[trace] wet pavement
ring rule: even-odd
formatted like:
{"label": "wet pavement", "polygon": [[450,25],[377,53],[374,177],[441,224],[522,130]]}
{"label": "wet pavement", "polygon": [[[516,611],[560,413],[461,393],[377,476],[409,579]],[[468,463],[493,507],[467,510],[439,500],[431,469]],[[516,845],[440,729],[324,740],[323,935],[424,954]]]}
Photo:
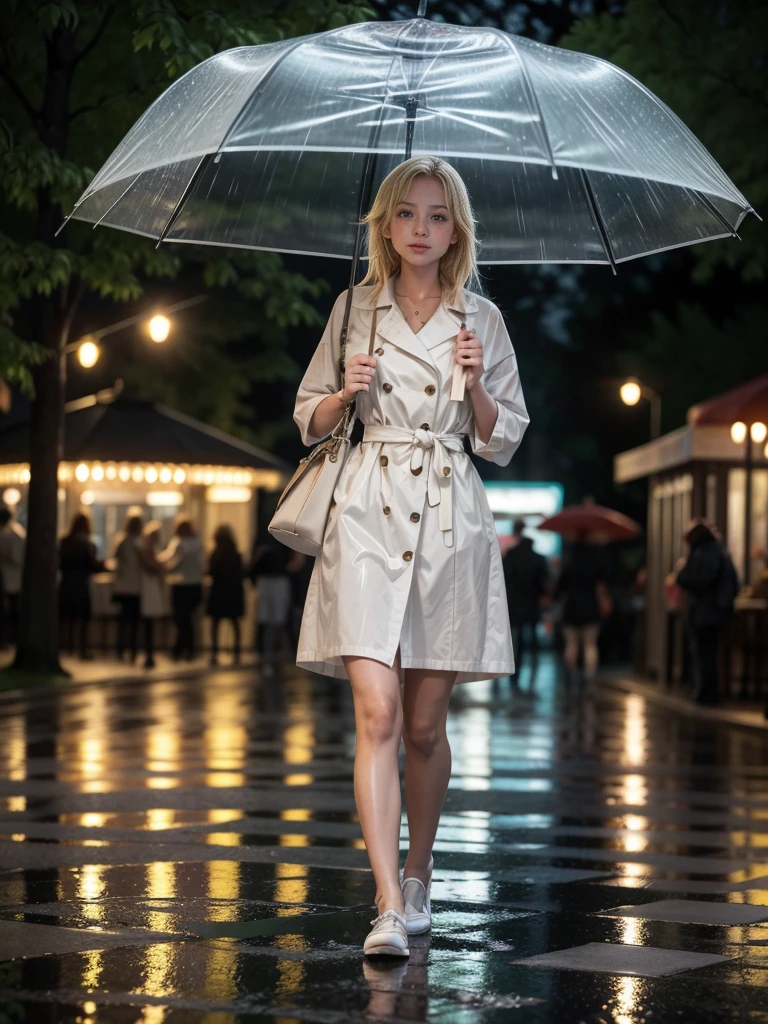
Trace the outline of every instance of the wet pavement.
{"label": "wet pavement", "polygon": [[557,685],[555,664],[544,658],[531,691],[525,671],[517,693],[505,681],[457,687],[449,724],[455,768],[435,851],[432,934],[412,940],[410,961],[383,965],[363,961],[360,948],[373,912],[373,885],[355,814],[352,786],[353,718],[347,685],[291,670],[283,683],[260,679],[255,669],[213,671],[193,678],[113,681],[0,694],[0,1020],[72,1024],[233,1024],[239,1022],[439,1021],[443,1024],[531,1022],[538,1024],[755,1024],[768,1021],[768,734],[690,718],[615,688],[569,693]]}

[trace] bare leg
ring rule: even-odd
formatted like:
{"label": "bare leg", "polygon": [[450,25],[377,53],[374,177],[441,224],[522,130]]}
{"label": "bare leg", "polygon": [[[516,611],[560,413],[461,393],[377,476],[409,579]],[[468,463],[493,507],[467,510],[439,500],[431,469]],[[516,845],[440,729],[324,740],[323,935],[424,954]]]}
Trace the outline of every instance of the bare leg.
{"label": "bare leg", "polygon": [[585,627],[583,632],[584,644],[584,655],[585,677],[589,682],[595,678],[597,671],[599,659],[599,655],[597,642],[600,628],[599,625],[591,625]]}
{"label": "bare leg", "polygon": [[581,628],[572,626],[564,626],[563,631],[565,640],[564,661],[566,666],[570,673],[574,673],[578,664],[579,650],[581,635]]}
{"label": "bare leg", "polygon": [[406,752],[406,782],[405,789],[410,840],[404,876],[418,878],[426,885],[430,878],[432,849],[451,772],[451,753],[446,731],[446,723],[449,701],[456,677],[456,672],[408,669],[405,673],[404,710],[404,736]]}
{"label": "bare leg", "polygon": [[391,909],[402,915],[404,910],[398,875],[401,803],[398,754],[402,730],[402,706],[397,665],[390,667],[372,659],[348,656],[342,659],[351,681],[354,702],[356,729],[356,747],[354,769],[354,791],[358,814],[376,885],[376,902],[380,913]]}

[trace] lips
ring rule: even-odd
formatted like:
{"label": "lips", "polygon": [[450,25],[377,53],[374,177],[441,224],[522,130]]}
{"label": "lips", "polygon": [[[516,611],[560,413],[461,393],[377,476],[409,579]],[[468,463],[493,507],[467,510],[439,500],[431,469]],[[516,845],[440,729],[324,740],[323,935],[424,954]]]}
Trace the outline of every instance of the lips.
{"label": "lips", "polygon": [[412,250],[420,252],[427,251],[430,247],[425,245],[415,244],[410,244],[409,246]]}

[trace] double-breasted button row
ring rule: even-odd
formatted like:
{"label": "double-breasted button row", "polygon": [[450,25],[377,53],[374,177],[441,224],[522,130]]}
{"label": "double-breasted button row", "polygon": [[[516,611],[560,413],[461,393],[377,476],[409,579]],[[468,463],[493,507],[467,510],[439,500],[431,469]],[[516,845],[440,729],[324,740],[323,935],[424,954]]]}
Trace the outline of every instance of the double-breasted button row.
{"label": "double-breasted button row", "polygon": [[436,385],[430,384],[424,388],[425,393],[430,396],[434,395],[436,391]]}
{"label": "double-breasted button row", "polygon": [[411,522],[415,523],[419,522],[421,517],[419,513],[415,512],[411,513],[410,518]]}
{"label": "double-breasted button row", "polygon": [[403,553],[403,559],[408,562],[412,560],[413,556],[413,552],[411,551],[407,551]]}
{"label": "double-breasted button row", "polygon": [[384,383],[382,386],[384,392],[388,393],[392,391],[392,384],[390,383]]}

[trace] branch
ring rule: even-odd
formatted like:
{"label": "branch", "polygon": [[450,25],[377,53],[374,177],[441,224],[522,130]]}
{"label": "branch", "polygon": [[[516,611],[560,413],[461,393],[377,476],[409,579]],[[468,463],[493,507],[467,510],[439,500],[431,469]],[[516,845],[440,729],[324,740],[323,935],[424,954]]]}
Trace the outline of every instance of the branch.
{"label": "branch", "polygon": [[13,93],[29,115],[33,122],[37,122],[40,116],[40,112],[35,109],[19,85],[11,75],[9,70],[10,66],[9,54],[4,39],[0,35],[0,46],[2,50],[3,62],[0,66],[0,75],[6,82]]}
{"label": "branch", "polygon": [[75,62],[78,62],[87,57],[98,44],[108,25],[115,13],[117,7],[117,3],[111,3],[106,9],[90,41],[80,50],[75,54]]}

